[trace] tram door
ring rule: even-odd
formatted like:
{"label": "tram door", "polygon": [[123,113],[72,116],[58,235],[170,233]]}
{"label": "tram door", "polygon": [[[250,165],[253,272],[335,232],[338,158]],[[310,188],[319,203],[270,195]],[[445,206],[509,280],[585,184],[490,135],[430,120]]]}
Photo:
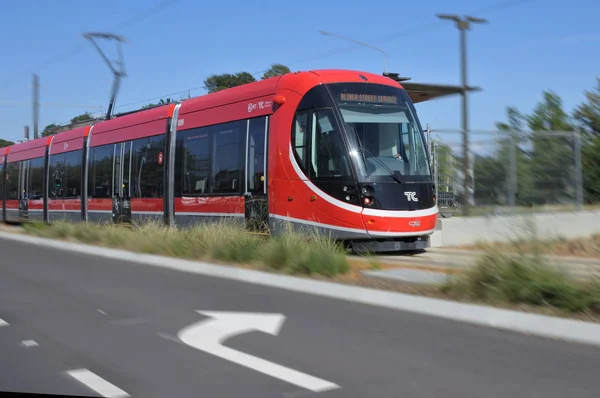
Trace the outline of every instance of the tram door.
{"label": "tram door", "polygon": [[19,178],[18,211],[18,222],[26,222],[28,219],[28,194],[27,190],[29,179],[29,163],[27,160],[19,162],[18,168],[19,166]]}
{"label": "tram door", "polygon": [[113,222],[117,224],[122,223],[131,223],[131,194],[130,190],[131,172],[131,151],[132,141],[123,143],[115,144],[114,148],[113,167],[113,179],[112,214]]}
{"label": "tram door", "polygon": [[268,225],[268,219],[267,184],[266,176],[267,164],[267,145],[268,125],[269,119],[266,115],[265,117],[250,119],[248,129],[246,144],[246,165],[245,198],[245,212],[246,224],[250,229],[260,231],[265,230]]}

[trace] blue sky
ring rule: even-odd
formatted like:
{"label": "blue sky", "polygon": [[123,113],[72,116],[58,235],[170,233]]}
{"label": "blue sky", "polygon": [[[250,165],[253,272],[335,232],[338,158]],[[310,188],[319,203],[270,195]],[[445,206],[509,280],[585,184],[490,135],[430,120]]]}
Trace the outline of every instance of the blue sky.
{"label": "blue sky", "polygon": [[[129,110],[147,103],[152,98],[201,86],[209,74],[238,71],[261,72],[274,62],[287,64],[294,70],[334,68],[382,72],[383,58],[380,53],[339,39],[320,35],[318,30],[326,30],[380,47],[389,54],[388,69],[419,82],[458,84],[460,77],[458,50],[458,33],[451,23],[436,20],[435,13],[467,13],[484,9],[491,9],[476,15],[489,18],[490,24],[475,26],[468,36],[469,82],[485,90],[472,96],[470,102],[470,124],[472,129],[493,129],[495,121],[503,120],[505,107],[510,104],[529,112],[541,97],[542,90],[551,89],[561,95],[568,111],[582,101],[584,90],[591,89],[600,73],[600,29],[597,24],[600,5],[596,0],[578,0],[566,3],[558,0],[480,0],[403,2],[387,0],[306,0],[302,2],[267,2],[232,0],[220,2],[204,2],[200,0],[105,0],[101,2],[86,0],[31,0],[27,2],[10,2],[3,6],[3,21],[0,38],[0,116],[3,120],[0,138],[16,140],[22,138],[23,126],[32,124],[31,97],[31,72],[38,72],[41,82],[40,130],[49,123],[66,123],[72,116],[87,111],[99,112],[98,108],[75,107],[71,105],[107,106],[112,76],[97,52],[80,34],[87,31],[109,31],[125,35],[130,41],[124,47],[128,76],[123,82],[116,111]],[[423,123],[441,129],[458,129],[460,125],[460,99],[451,97],[416,105]],[[190,95],[197,96],[205,91],[196,89]],[[156,11],[148,10],[160,4],[166,4]],[[106,49],[115,54],[114,46]],[[124,106],[137,101],[142,103]]]}

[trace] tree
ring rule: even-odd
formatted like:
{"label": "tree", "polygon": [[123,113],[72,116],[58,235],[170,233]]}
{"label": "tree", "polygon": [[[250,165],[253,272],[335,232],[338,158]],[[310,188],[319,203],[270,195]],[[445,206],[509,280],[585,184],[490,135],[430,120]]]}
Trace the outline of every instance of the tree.
{"label": "tree", "polygon": [[582,164],[583,176],[584,198],[585,202],[596,202],[600,201],[600,163],[598,160],[600,153],[600,78],[597,78],[596,86],[594,90],[585,92],[586,101],[576,107],[573,113],[573,117],[578,125],[582,140]]}
{"label": "tree", "polygon": [[45,137],[56,134],[57,133],[60,126],[54,123],[51,123],[44,128],[40,134],[41,137]]}
{"label": "tree", "polygon": [[209,92],[207,93],[212,93],[226,89],[257,81],[250,73],[246,72],[238,72],[240,73],[231,74],[227,73],[219,75],[214,74],[208,77],[204,82],[204,88]]}
{"label": "tree", "polygon": [[166,100],[164,99],[160,99],[158,103],[155,104],[153,103],[148,104],[142,107],[142,109],[147,109],[152,108],[158,106],[160,106],[171,103],[176,102],[176,101],[171,98],[166,98]]}
{"label": "tree", "polygon": [[262,78],[263,80],[277,76],[283,75],[291,72],[289,68],[283,64],[279,64],[275,63],[277,64],[272,64],[270,68],[263,74]]}
{"label": "tree", "polygon": [[[531,153],[523,148],[528,144],[528,138],[525,132],[526,117],[516,107],[507,107],[506,112],[507,122],[496,123],[497,128],[501,134],[498,143],[499,150],[497,156],[499,161],[498,165],[504,170],[501,181],[505,182],[502,186],[503,191],[506,195],[510,194],[512,178],[511,173],[515,172],[512,166],[516,169],[516,180],[515,205],[530,205],[533,200],[534,193],[531,169]],[[507,195],[506,202],[509,199]]]}
{"label": "tree", "polygon": [[597,78],[596,87],[591,91],[586,91],[585,94],[586,102],[583,103],[576,107],[573,116],[584,134],[584,138],[588,138],[600,136],[600,78]]}
{"label": "tree", "polygon": [[551,91],[545,91],[541,102],[536,105],[532,114],[527,117],[528,127],[533,131],[531,136],[532,150],[532,164],[531,169],[538,203],[558,203],[567,198],[574,199],[574,170],[574,145],[573,136],[550,135],[549,132],[555,133],[564,133],[573,131],[573,126],[569,119],[569,115],[564,111],[561,98]]}
{"label": "tree", "polygon": [[83,112],[85,113],[76,116],[71,119],[70,123],[73,124],[80,122],[87,121],[95,119],[94,118],[92,114],[88,112]]}
{"label": "tree", "polygon": [[[45,137],[56,134],[60,132],[65,131],[65,127],[58,125],[54,123],[51,123],[44,128],[40,134],[41,137]],[[95,119],[93,115],[89,112],[85,112],[74,117],[70,121],[70,125],[83,122],[91,121]]]}
{"label": "tree", "polygon": [[0,139],[0,148],[7,147],[15,144],[14,142],[2,139]]}

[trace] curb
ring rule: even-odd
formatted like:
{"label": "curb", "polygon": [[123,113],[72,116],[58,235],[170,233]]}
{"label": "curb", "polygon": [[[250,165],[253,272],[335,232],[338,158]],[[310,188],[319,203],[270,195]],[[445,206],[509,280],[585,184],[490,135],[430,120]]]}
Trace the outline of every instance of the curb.
{"label": "curb", "polygon": [[12,240],[50,248],[130,262],[168,269],[238,281],[353,302],[426,315],[483,326],[575,342],[600,346],[600,324],[521,312],[471,304],[462,303],[361,287],[349,286],[329,282],[309,280],[302,278],[215,264],[138,253],[78,243],[74,243],[30,236],[0,232],[0,239]]}

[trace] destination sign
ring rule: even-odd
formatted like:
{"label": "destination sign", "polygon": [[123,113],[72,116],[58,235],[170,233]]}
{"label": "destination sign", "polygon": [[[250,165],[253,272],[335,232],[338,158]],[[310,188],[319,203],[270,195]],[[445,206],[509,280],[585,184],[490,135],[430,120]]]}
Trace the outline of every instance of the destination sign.
{"label": "destination sign", "polygon": [[345,93],[340,93],[340,101],[347,102],[362,102],[366,103],[387,104],[398,104],[398,97],[394,96],[385,95],[367,94]]}

